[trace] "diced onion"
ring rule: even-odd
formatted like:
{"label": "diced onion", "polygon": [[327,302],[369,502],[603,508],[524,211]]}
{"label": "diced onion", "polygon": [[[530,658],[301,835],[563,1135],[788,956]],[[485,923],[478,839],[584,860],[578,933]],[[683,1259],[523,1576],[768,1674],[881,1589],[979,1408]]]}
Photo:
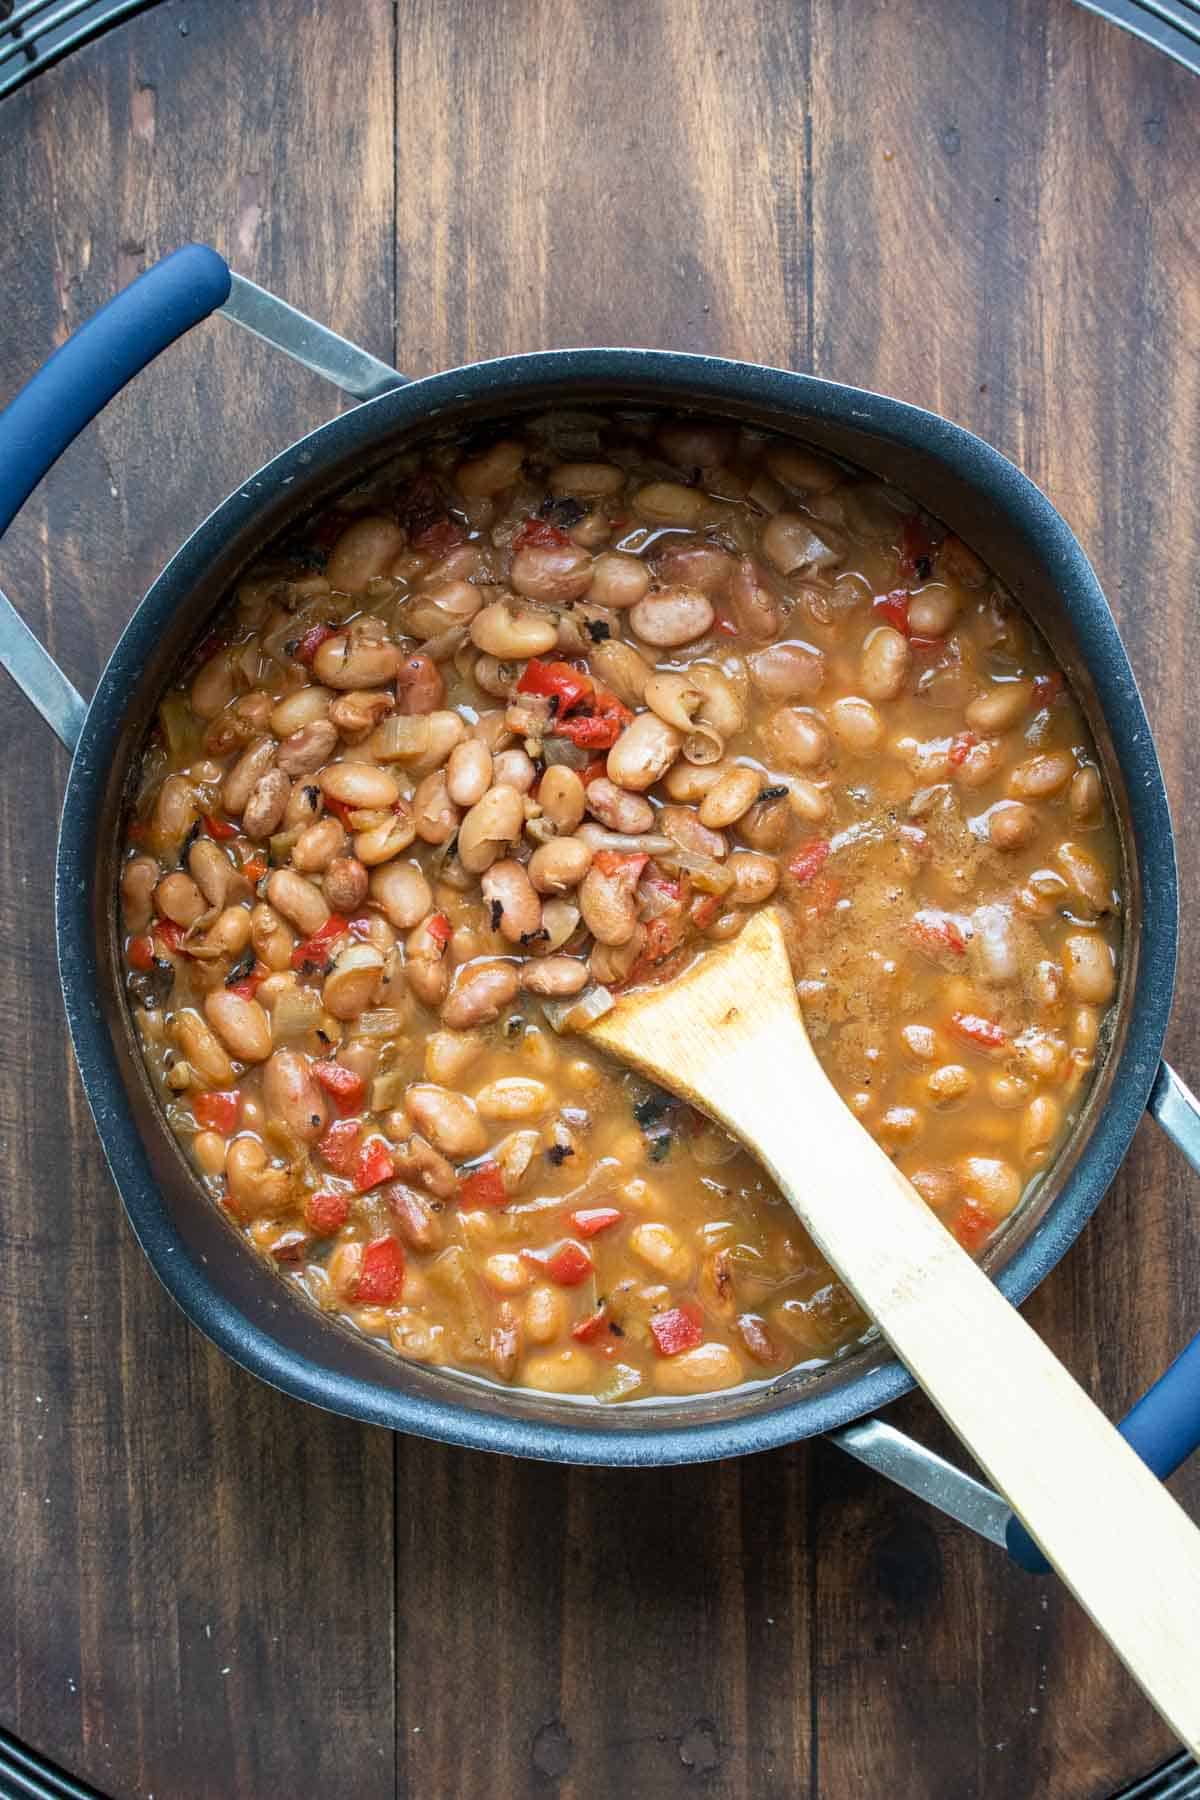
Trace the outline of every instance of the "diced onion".
{"label": "diced onion", "polygon": [[322,1012],[321,996],[314,988],[298,987],[294,989],[285,989],[276,1000],[271,1015],[273,1039],[276,1045],[306,1036],[316,1028]]}
{"label": "diced onion", "polygon": [[553,1029],[561,1034],[583,1029],[612,1010],[615,1004],[614,997],[606,987],[597,985],[586,990],[578,997],[565,1002],[543,1001],[543,1012]]}
{"label": "diced onion", "polygon": [[365,1012],[356,1020],[355,1029],[357,1035],[373,1037],[385,1037],[399,1034],[405,1029],[406,1015],[394,1009],[381,1008]]}

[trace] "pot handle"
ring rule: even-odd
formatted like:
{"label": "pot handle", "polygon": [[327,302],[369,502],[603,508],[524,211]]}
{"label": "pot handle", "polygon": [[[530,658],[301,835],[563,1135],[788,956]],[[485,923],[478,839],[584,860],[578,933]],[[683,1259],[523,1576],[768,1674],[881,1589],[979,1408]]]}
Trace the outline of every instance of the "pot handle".
{"label": "pot handle", "polygon": [[[231,272],[215,251],[194,243],[175,252],[137,278],[73,334],[30,379],[0,415],[0,536],[7,529],[26,499],[72,441],[128,381],[176,339],[223,304],[230,292]],[[0,661],[67,747],[74,750],[87,710],[83,700],[8,601],[0,593]]]}
{"label": "pot handle", "polygon": [[[1117,1429],[1159,1479],[1167,1479],[1200,1445],[1200,1336],[1195,1337],[1160,1378],[1134,1406]],[[1200,1103],[1165,1060],[1159,1066],[1147,1108],[1195,1171],[1200,1174]],[[1049,1564],[1015,1515],[1005,1527],[1008,1552],[1023,1567],[1034,1573],[1048,1573]]]}

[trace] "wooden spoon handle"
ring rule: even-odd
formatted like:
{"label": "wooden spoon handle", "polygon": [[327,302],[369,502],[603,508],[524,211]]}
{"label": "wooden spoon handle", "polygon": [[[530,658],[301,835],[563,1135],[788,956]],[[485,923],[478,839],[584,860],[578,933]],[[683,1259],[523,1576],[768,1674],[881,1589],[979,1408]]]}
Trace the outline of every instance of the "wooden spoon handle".
{"label": "wooden spoon handle", "polygon": [[[769,1169],[811,1235],[943,1415],[1007,1498],[1043,1551],[1154,1703],[1195,1754],[1200,1754],[1200,1532],[987,1276],[966,1254],[840,1100],[814,1056],[798,1012],[778,922],[760,912],[735,944],[713,956],[639,1012],[634,1000],[598,1022],[588,1034],[695,1101],[744,1139]],[[745,951],[754,946],[760,966],[747,968]]]}

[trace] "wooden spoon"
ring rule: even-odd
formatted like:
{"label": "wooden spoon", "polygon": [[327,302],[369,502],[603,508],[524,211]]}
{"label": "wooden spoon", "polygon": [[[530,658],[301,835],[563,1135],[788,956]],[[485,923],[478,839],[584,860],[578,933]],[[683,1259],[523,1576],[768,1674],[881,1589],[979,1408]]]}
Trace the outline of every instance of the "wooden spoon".
{"label": "wooden spoon", "polygon": [[970,1258],[843,1104],[813,1054],[799,1011],[780,921],[772,908],[752,916],[736,940],[710,951],[675,981],[627,997],[584,1030],[590,1040],[696,1104],[742,1139],[765,1165],[816,1243],[887,1337],[897,1354],[1011,1504],[1045,1554],[1155,1705],[1193,1752],[1200,1755],[1200,1533],[985,1273]]}

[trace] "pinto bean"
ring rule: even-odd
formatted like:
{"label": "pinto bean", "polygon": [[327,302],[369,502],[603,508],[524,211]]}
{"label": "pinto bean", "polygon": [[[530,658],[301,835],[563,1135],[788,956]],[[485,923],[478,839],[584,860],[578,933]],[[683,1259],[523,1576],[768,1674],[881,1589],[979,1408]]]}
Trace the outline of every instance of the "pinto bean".
{"label": "pinto bean", "polygon": [[1036,754],[1017,765],[1009,775],[1008,792],[1015,798],[1025,800],[1044,799],[1060,792],[1067,786],[1076,771],[1075,759],[1067,750],[1058,750]]}
{"label": "pinto bean", "polygon": [[236,905],[223,909],[204,934],[203,949],[220,957],[234,958],[242,953],[249,944],[251,935],[251,922],[249,909]]}
{"label": "pinto bean", "polygon": [[176,924],[186,928],[192,926],[207,911],[207,903],[200,889],[190,876],[180,872],[174,872],[164,877],[158,884],[154,892],[155,905],[159,914]]}
{"label": "pinto bean", "polygon": [[537,798],[544,814],[561,834],[571,833],[583,818],[586,807],[586,792],[583,782],[575,771],[563,765],[553,765],[546,769],[539,786]]}
{"label": "pinto bean", "polygon": [[770,641],[777,636],[781,623],[781,610],[779,601],[766,584],[763,572],[753,558],[745,557],[737,565],[729,590],[730,605],[737,625],[746,636],[759,641]]}
{"label": "pinto bean", "polygon": [[354,809],[385,809],[394,806],[400,799],[400,790],[394,778],[385,770],[368,763],[348,760],[329,764],[317,776],[317,782],[326,798]]}
{"label": "pinto bean", "polygon": [[493,1022],[512,1001],[518,991],[519,979],[517,970],[509,963],[493,963],[467,968],[442,1006],[442,1023],[451,1030],[462,1031]]}
{"label": "pinto bean", "polygon": [[541,928],[541,902],[524,868],[514,860],[506,859],[494,863],[481,877],[481,887],[485,906],[490,909],[493,925],[507,941],[519,945],[529,944],[535,939]]}
{"label": "pinto bean", "polygon": [[486,654],[502,661],[518,661],[543,654],[554,647],[557,637],[557,627],[549,615],[527,607],[519,607],[504,601],[496,601],[484,607],[470,623],[470,636],[476,646]]}
{"label": "pinto bean", "polygon": [[1032,703],[1033,683],[1029,680],[1012,680],[995,685],[968,703],[964,714],[965,722],[972,730],[985,734],[1004,732],[1016,724],[1028,711]]}
{"label": "pinto bean", "polygon": [[346,843],[346,830],[339,820],[331,815],[327,815],[303,831],[292,847],[291,858],[294,868],[305,874],[320,873],[326,869],[334,858],[342,854]]}
{"label": "pinto bean", "polygon": [[357,744],[395,709],[394,697],[389,689],[380,687],[358,691],[352,690],[338,696],[329,708],[328,722],[345,741]]}
{"label": "pinto bean", "polygon": [[702,824],[698,812],[690,807],[671,805],[660,808],[657,818],[658,828],[686,851],[719,859],[726,855],[727,847],[726,840],[721,833]]}
{"label": "pinto bean", "polygon": [[226,1176],[228,1196],[237,1215],[241,1220],[278,1215],[287,1209],[291,1195],[291,1176],[286,1168],[270,1164],[267,1151],[258,1139],[250,1136],[239,1136],[229,1145],[226,1157]]}
{"label": "pinto bean", "polygon": [[438,770],[424,777],[414,793],[412,804],[412,816],[416,834],[423,842],[438,845],[448,842],[458,827],[459,813],[448,795],[445,770]]}
{"label": "pinto bean", "polygon": [[778,866],[770,856],[743,850],[730,855],[727,866],[735,878],[735,885],[729,898],[739,906],[752,906],[769,899],[778,886],[780,875]]}
{"label": "pinto bean", "polygon": [[283,826],[285,830],[303,829],[321,817],[324,809],[324,800],[320,789],[315,783],[300,777],[295,781],[284,813]]}
{"label": "pinto bean", "polygon": [[1092,1005],[1104,1005],[1112,998],[1116,984],[1116,973],[1112,948],[1104,939],[1089,932],[1078,932],[1067,935],[1062,944],[1063,969],[1067,985],[1074,998]]}
{"label": "pinto bean", "polygon": [[348,917],[359,909],[366,898],[368,890],[368,874],[363,864],[354,856],[337,856],[329,863],[325,871],[322,884],[324,896],[333,911]]}
{"label": "pinto bean", "polygon": [[322,1004],[335,1019],[348,1020],[356,1018],[375,1002],[384,972],[384,956],[373,944],[352,942],[338,953],[322,984]]}
{"label": "pinto bean", "polygon": [[709,596],[698,590],[678,587],[654,590],[631,607],[629,617],[632,630],[646,643],[662,648],[678,647],[702,637],[711,629],[716,614]]}
{"label": "pinto bean", "polygon": [[701,591],[715,597],[725,593],[738,566],[729,554],[715,545],[693,541],[669,546],[656,560],[656,574],[661,583],[672,586],[679,585]]}
{"label": "pinto bean", "polygon": [[1103,815],[1103,789],[1099,773],[1094,765],[1088,764],[1078,770],[1072,778],[1068,792],[1068,810],[1071,820],[1078,829],[1086,829],[1099,823]]}
{"label": "pinto bean", "polygon": [[715,467],[723,463],[732,455],[735,444],[735,432],[730,426],[690,419],[661,425],[656,434],[656,441],[664,456],[677,466],[686,469]]}
{"label": "pinto bean", "polygon": [[786,487],[796,492],[811,493],[828,493],[844,479],[843,473],[836,464],[818,454],[781,440],[769,446],[766,457],[766,466],[771,474]]}
{"label": "pinto bean", "polygon": [[431,657],[423,653],[414,653],[405,658],[396,676],[397,710],[402,714],[412,716],[432,713],[445,706],[446,686],[441,671]]}
{"label": "pinto bean", "polygon": [[628,792],[602,776],[588,784],[586,792],[587,811],[612,831],[629,834],[648,833],[653,828],[655,814],[651,805],[638,794]]}
{"label": "pinto bean", "polygon": [[826,659],[821,651],[802,641],[796,640],[777,643],[751,653],[747,658],[747,667],[754,685],[770,701],[785,701],[814,698],[823,686],[826,673]]}
{"label": "pinto bean", "polygon": [[1003,850],[1015,850],[1027,847],[1038,833],[1038,817],[1031,807],[1020,801],[1001,801],[991,808],[987,817],[989,838],[996,847]]}
{"label": "pinto bean", "polygon": [[329,1115],[326,1098],[313,1073],[310,1058],[302,1053],[277,1049],[268,1059],[263,1069],[263,1096],[269,1112],[283,1123],[295,1138],[304,1143],[314,1143],[322,1134]]}
{"label": "pinto bean", "polygon": [[529,879],[538,894],[557,895],[566,893],[578,885],[591,865],[593,854],[592,847],[581,838],[570,835],[554,839],[534,851],[528,866]]}
{"label": "pinto bean", "polygon": [[876,709],[868,699],[857,696],[846,696],[833,702],[828,711],[829,725],[835,737],[854,756],[868,756],[878,751],[885,735],[885,727]]}
{"label": "pinto bean", "polygon": [[637,488],[632,497],[633,507],[638,515],[652,525],[676,525],[696,527],[701,524],[711,504],[703,491],[674,481],[654,481]]}
{"label": "pinto bean", "polygon": [[354,839],[354,850],[357,860],[368,867],[375,867],[400,854],[412,844],[416,835],[416,828],[410,807],[406,804],[382,823],[357,833]]}
{"label": "pinto bean", "polygon": [[959,596],[951,589],[941,585],[930,585],[913,594],[910,601],[908,616],[909,630],[913,636],[935,638],[944,637],[953,626],[959,611]]}
{"label": "pinto bean", "polygon": [[[121,879],[121,896],[123,917],[128,928],[134,932],[144,931],[149,924],[153,913],[152,896],[160,876],[159,864],[152,857],[137,855],[124,864]],[[216,846],[209,844],[227,868],[231,867]],[[220,904],[219,900],[210,903]]]}
{"label": "pinto bean", "polygon": [[271,1025],[267,1014],[255,999],[247,999],[229,989],[220,988],[206,995],[204,1005],[206,1019],[232,1055],[244,1062],[262,1062],[272,1053]]}
{"label": "pinto bean", "polygon": [[540,996],[555,997],[566,997],[579,993],[587,984],[589,977],[587,964],[571,956],[550,956],[542,959],[526,961],[521,970],[521,985],[527,991]]}
{"label": "pinto bean", "polygon": [[593,862],[579,887],[579,904],[585,924],[600,944],[618,946],[628,942],[633,935],[637,922],[637,904],[634,890],[637,878],[634,863],[625,864],[608,874]]}
{"label": "pinto bean", "polygon": [[487,746],[477,739],[468,739],[451,750],[447,768],[447,790],[450,798],[456,805],[465,809],[475,805],[493,784],[493,756]]}
{"label": "pinto bean", "polygon": [[295,947],[295,937],[270,906],[261,903],[252,908],[250,915],[251,929],[251,941],[257,957],[272,970],[283,971],[289,968],[291,955]]}
{"label": "pinto bean", "polygon": [[255,740],[230,768],[221,785],[221,801],[226,811],[236,818],[242,814],[258,781],[275,764],[277,752],[275,740],[268,735]]}
{"label": "pinto bean", "polygon": [[492,788],[466,813],[458,832],[458,854],[464,868],[472,873],[481,874],[501,855],[504,847],[520,838],[524,823],[524,807],[522,796],[513,788],[501,786]]}
{"label": "pinto bean", "polygon": [[325,764],[337,746],[338,734],[334,725],[328,718],[319,718],[299,727],[286,737],[279,746],[276,758],[278,768],[291,778],[310,774]]}
{"label": "pinto bean", "polygon": [[606,766],[608,778],[618,787],[641,792],[652,786],[678,757],[684,734],[650,713],[644,713],[636,716],[620,735],[609,752]]}
{"label": "pinto bean", "polygon": [[233,1066],[221,1042],[199,1013],[190,1008],[175,1011],[168,1023],[167,1032],[180,1053],[203,1082],[214,1088],[227,1088],[233,1085],[235,1078]]}
{"label": "pinto bean", "polygon": [[339,592],[360,593],[372,578],[383,575],[405,545],[406,537],[402,528],[392,519],[372,515],[354,519],[338,537],[329,556],[326,573],[331,588]]}
{"label": "pinto bean", "polygon": [[409,1249],[428,1254],[441,1249],[445,1240],[444,1228],[438,1212],[426,1197],[403,1183],[395,1182],[380,1190],[393,1218],[397,1234]]}
{"label": "pinto bean", "polygon": [[233,670],[227,652],[222,650],[205,662],[194,677],[189,696],[192,709],[199,719],[210,720],[216,718],[232,700],[235,691]]}
{"label": "pinto bean", "polygon": [[392,926],[401,931],[409,931],[428,915],[432,906],[432,893],[426,877],[415,863],[394,861],[372,870],[367,887],[373,904],[379,908]]}
{"label": "pinto bean", "polygon": [[195,790],[190,782],[180,775],[170,775],[163,782],[156,797],[150,816],[148,835],[149,845],[158,855],[164,855],[176,849],[190,831],[199,814],[199,804]]}
{"label": "pinto bean", "polygon": [[330,915],[330,910],[319,888],[291,869],[274,870],[267,878],[266,896],[272,907],[295,927],[303,938],[309,938],[326,923]]}
{"label": "pinto bean", "polygon": [[720,780],[702,799],[698,811],[701,824],[709,829],[720,830],[732,824],[747,812],[766,785],[766,777],[758,770],[743,766],[734,766],[727,771]]}
{"label": "pinto bean", "polygon": [[863,642],[859,662],[859,684],[867,700],[882,701],[895,699],[903,690],[911,667],[912,655],[907,637],[892,627],[885,625],[872,629]]}
{"label": "pinto bean", "polygon": [[552,546],[531,545],[517,551],[513,559],[510,576],[511,585],[518,594],[545,604],[566,605],[580,599],[587,593],[592,581],[592,559],[587,551],[574,545]]}
{"label": "pinto bean", "polygon": [[246,803],[242,818],[242,827],[247,836],[256,841],[263,841],[278,829],[291,795],[292,784],[287,774],[277,767],[263,774],[255,784]]}
{"label": "pinto bean", "polygon": [[483,452],[462,462],[455,473],[455,484],[463,495],[472,498],[490,498],[513,484],[519,478],[525,454],[525,446],[519,440],[505,439],[499,441]]}
{"label": "pinto bean", "polygon": [[620,610],[631,608],[645,597],[650,587],[650,572],[638,558],[616,551],[606,550],[597,556],[592,566],[592,577],[589,593],[590,599],[599,605]]}
{"label": "pinto bean", "polygon": [[361,624],[356,622],[350,628],[323,641],[316,650],[312,664],[314,675],[327,687],[342,691],[375,688],[395,679],[403,660],[402,649],[381,635],[378,621],[372,619]]}
{"label": "pinto bean", "polygon": [[[287,740],[306,726],[326,719],[334,696],[331,691],[319,686],[310,685],[293,690],[273,707],[268,720],[271,732],[278,739]],[[290,773],[300,772],[291,769]]]}
{"label": "pinto bean", "polygon": [[432,1083],[418,1083],[410,1087],[405,1098],[405,1107],[413,1122],[434,1147],[447,1156],[460,1160],[480,1154],[487,1145],[487,1133],[472,1100]]}
{"label": "pinto bean", "polygon": [[405,943],[404,973],[408,984],[417,999],[427,1006],[439,1007],[445,997],[450,973],[445,954],[445,939],[434,931],[433,924],[436,915],[431,913],[410,932]]}
{"label": "pinto bean", "polygon": [[805,770],[819,767],[830,759],[830,736],[819,715],[806,708],[788,706],[779,708],[769,716],[765,731],[767,752],[771,761],[784,767]]}

